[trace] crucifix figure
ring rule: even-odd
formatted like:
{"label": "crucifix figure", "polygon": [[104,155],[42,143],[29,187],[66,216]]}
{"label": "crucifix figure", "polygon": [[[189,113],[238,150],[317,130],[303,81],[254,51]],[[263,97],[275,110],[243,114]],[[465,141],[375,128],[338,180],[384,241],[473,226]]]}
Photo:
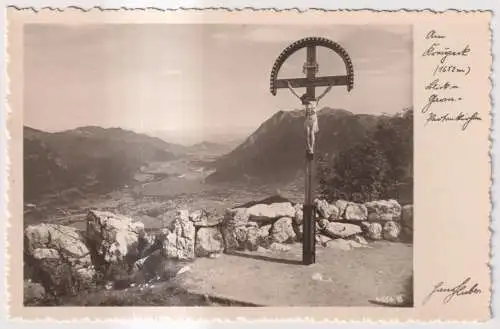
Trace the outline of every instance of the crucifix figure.
{"label": "crucifix figure", "polygon": [[[280,55],[277,59],[272,70],[270,88],[272,94],[275,96],[278,88],[288,88],[295,96],[301,100],[306,112],[305,125],[306,141],[305,196],[303,210],[304,218],[303,225],[303,263],[307,265],[315,263],[315,231],[313,197],[313,163],[315,148],[315,137],[319,130],[316,110],[318,103],[331,89],[334,85],[346,85],[349,92],[353,87],[353,69],[351,61],[346,51],[338,44],[328,39],[319,37],[309,37],[297,41],[288,46]],[[316,48],[318,46],[327,48],[334,51],[343,59],[347,73],[346,75],[317,77],[318,69],[318,64],[316,60]],[[302,71],[306,74],[306,78],[282,79],[278,79],[277,76],[281,67],[288,57],[297,51],[302,48],[307,48],[307,58]],[[315,96],[315,88],[325,86],[326,90],[318,97]],[[294,88],[306,88],[306,92],[300,97]]]}
{"label": "crucifix figure", "polygon": [[332,86],[328,86],[322,94],[315,99],[310,99],[307,93],[306,93],[301,96],[295,91],[288,81],[288,87],[292,94],[296,96],[301,102],[305,109],[305,119],[304,126],[306,134],[306,151],[309,156],[313,156],[314,152],[315,140],[316,135],[319,131],[318,120],[316,111],[319,101],[331,90]]}

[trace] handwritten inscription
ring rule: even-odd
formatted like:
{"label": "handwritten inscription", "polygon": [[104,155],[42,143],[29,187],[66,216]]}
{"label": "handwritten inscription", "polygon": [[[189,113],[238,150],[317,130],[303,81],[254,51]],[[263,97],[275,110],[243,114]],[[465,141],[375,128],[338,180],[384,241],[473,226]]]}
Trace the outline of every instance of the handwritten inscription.
{"label": "handwritten inscription", "polygon": [[440,58],[440,63],[443,65],[450,56],[455,56],[464,57],[468,56],[471,51],[470,46],[466,45],[463,49],[456,50],[445,47],[443,48],[440,43],[435,42],[431,44],[429,48],[424,52],[422,56],[436,56]]}
{"label": "handwritten inscription", "polygon": [[456,115],[452,115],[449,113],[441,114],[439,115],[433,112],[430,112],[427,118],[427,123],[433,122],[437,123],[444,122],[462,122],[462,127],[461,125],[462,130],[466,130],[472,121],[482,120],[478,112],[475,112],[471,115],[461,112]]}
{"label": "handwritten inscription", "polygon": [[426,36],[426,39],[443,39],[446,37],[443,35],[438,34],[435,30],[432,30],[428,32]]}
{"label": "handwritten inscription", "polygon": [[451,287],[447,287],[444,282],[440,282],[435,285],[432,290],[424,299],[422,305],[426,304],[434,295],[439,294],[443,294],[444,296],[442,300],[442,304],[447,304],[457,297],[464,296],[479,295],[483,292],[479,287],[479,283],[471,283],[472,278],[468,277],[457,285]]}
{"label": "handwritten inscription", "polygon": [[440,96],[437,94],[432,94],[428,99],[427,103],[422,107],[422,113],[427,113],[433,104],[440,103],[454,103],[462,100],[462,98],[460,97],[446,97]]}
{"label": "handwritten inscription", "polygon": [[479,112],[469,113],[460,112],[455,114],[450,112],[454,105],[458,105],[464,100],[460,91],[460,82],[470,74],[472,70],[471,66],[467,64],[467,59],[473,51],[468,43],[459,47],[451,47],[446,44],[447,36],[435,30],[431,30],[426,33],[425,38],[429,43],[421,56],[426,58],[435,59],[436,63],[430,73],[431,78],[425,85],[425,90],[430,93],[420,112],[426,115],[426,124],[431,123],[447,123],[454,122],[459,123],[462,130],[466,130],[470,126],[473,121],[482,121]]}
{"label": "handwritten inscription", "polygon": [[427,90],[436,90],[436,91],[452,89],[458,89],[459,87],[458,85],[450,83],[449,81],[442,81],[438,78],[437,78],[426,85],[425,88]]}

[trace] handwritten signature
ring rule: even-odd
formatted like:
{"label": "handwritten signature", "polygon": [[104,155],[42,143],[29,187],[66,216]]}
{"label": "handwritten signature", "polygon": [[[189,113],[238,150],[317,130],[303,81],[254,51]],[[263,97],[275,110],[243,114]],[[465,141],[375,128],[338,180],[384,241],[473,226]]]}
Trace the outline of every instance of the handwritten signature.
{"label": "handwritten signature", "polygon": [[431,298],[433,296],[438,293],[444,293],[445,295],[442,300],[443,304],[448,304],[453,298],[461,296],[472,295],[479,295],[483,292],[479,287],[478,283],[474,283],[473,285],[469,286],[472,279],[468,277],[457,285],[453,287],[446,287],[444,282],[440,282],[435,285],[432,290],[426,297],[423,301],[423,305],[427,303]]}
{"label": "handwritten signature", "polygon": [[461,112],[456,115],[452,115],[448,113],[437,115],[436,113],[430,112],[428,115],[426,125],[430,122],[438,122],[440,123],[454,121],[462,123],[461,127],[462,131],[466,130],[470,125],[472,121],[481,121],[482,119],[477,111],[472,114],[466,114]]}

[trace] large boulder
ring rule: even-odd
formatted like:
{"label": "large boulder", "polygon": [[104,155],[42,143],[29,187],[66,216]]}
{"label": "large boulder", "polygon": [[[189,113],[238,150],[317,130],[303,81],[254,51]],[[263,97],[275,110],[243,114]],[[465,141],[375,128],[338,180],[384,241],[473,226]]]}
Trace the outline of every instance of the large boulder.
{"label": "large boulder", "polygon": [[267,239],[269,237],[271,229],[272,229],[272,225],[270,224],[266,224],[268,225],[264,225],[259,228],[259,235],[260,239]]}
{"label": "large boulder", "polygon": [[224,244],[224,251],[228,252],[232,250],[238,250],[243,248],[247,240],[247,231],[248,217],[244,209],[228,209],[225,214],[223,222],[221,226],[221,232],[223,236]]}
{"label": "large boulder", "polygon": [[199,257],[205,257],[214,254],[222,252],[224,248],[224,244],[223,240],[222,235],[219,229],[215,227],[202,227],[197,230],[196,234],[195,247],[195,255]]}
{"label": "large boulder", "polygon": [[396,200],[390,199],[392,200],[380,200],[368,202],[364,204],[368,211],[368,220],[373,221],[396,221],[400,219],[402,209],[400,204]]}
{"label": "large boulder", "polygon": [[303,205],[299,203],[298,203],[294,205],[295,212],[295,216],[293,218],[295,224],[300,225],[302,224],[303,220]]}
{"label": "large boulder", "polygon": [[261,241],[260,234],[260,230],[258,227],[252,226],[254,227],[247,227],[245,247],[245,249],[253,251],[257,250],[259,246],[259,242]]}
{"label": "large boulder", "polygon": [[346,205],[344,212],[343,219],[350,221],[364,221],[367,219],[368,215],[367,209],[365,205],[352,202],[351,202]]}
{"label": "large boulder", "polygon": [[317,225],[317,228],[319,228],[319,230],[322,230],[326,228],[330,222],[327,219],[323,218],[321,219],[320,219],[316,221]]}
{"label": "large boulder", "polygon": [[85,242],[83,235],[75,228],[54,224],[44,224],[32,225],[28,226],[24,232],[24,252],[25,256],[24,260],[28,274],[35,281],[41,283],[46,291],[54,296],[75,293],[88,286],[92,285],[96,272],[92,263],[91,253]]}
{"label": "large boulder", "polygon": [[163,249],[165,257],[181,260],[188,260],[196,258],[194,250],[195,246],[195,228],[193,223],[189,220],[188,211],[186,210],[179,210],[174,221],[169,230],[164,230],[165,238],[163,242]]}
{"label": "large boulder", "polygon": [[372,240],[381,240],[382,238],[382,231],[383,229],[381,224],[377,222],[373,222],[368,224],[365,233],[368,238]]}
{"label": "large boulder", "polygon": [[272,225],[271,232],[271,237],[272,241],[279,243],[292,242],[296,239],[296,235],[292,225],[292,219],[289,217],[284,217],[279,219]]}
{"label": "large boulder", "polygon": [[401,232],[401,227],[399,223],[392,221],[388,221],[384,224],[383,231],[383,237],[385,240],[392,241],[397,241]]}
{"label": "large boulder", "polygon": [[339,210],[339,216],[342,217],[344,216],[345,211],[347,207],[350,203],[349,201],[343,200],[338,200],[334,203],[335,207]]}
{"label": "large boulder", "polygon": [[[86,263],[91,265],[91,259],[89,250],[86,245],[83,235],[76,228],[54,224],[47,224],[43,223],[38,225],[30,225],[25,230],[25,251],[39,258],[43,257],[43,255],[48,255],[61,254],[71,260],[73,260],[78,263]],[[47,250],[46,252],[42,252],[41,250]]]}
{"label": "large boulder", "polygon": [[257,204],[246,209],[246,213],[251,221],[260,222],[269,222],[276,219],[284,217],[294,218],[296,212],[294,208],[290,202],[280,202],[282,203],[264,204]]}
{"label": "large boulder", "polygon": [[133,264],[140,256],[141,252],[140,248],[145,248],[147,243],[147,239],[139,243],[140,237],[145,237],[144,226],[141,222],[133,222],[131,218],[105,211],[90,210],[86,219],[87,223],[86,236],[92,246],[99,257],[109,264],[126,263]]}
{"label": "large boulder", "polygon": [[339,216],[339,209],[334,205],[329,204],[326,200],[322,199],[317,199],[314,201],[314,205],[319,216],[321,218],[327,219],[333,221],[333,220],[337,220]]}
{"label": "large boulder", "polygon": [[358,234],[362,233],[362,230],[360,226],[353,224],[342,223],[336,222],[329,222],[323,230],[324,234],[333,238],[345,238]]}

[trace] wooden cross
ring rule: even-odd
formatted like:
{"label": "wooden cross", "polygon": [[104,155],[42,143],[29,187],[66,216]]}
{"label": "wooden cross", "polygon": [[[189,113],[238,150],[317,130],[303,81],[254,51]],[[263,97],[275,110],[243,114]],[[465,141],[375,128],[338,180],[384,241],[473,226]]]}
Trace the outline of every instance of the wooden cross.
{"label": "wooden cross", "polygon": [[[273,95],[276,95],[277,89],[292,87],[305,87],[307,98],[311,100],[316,100],[315,91],[316,87],[329,86],[339,86],[346,85],[349,92],[353,87],[353,68],[352,63],[346,51],[338,44],[326,38],[313,37],[309,37],[297,41],[288,46],[280,55],[275,62],[271,74],[270,90]],[[303,224],[303,264],[308,265],[315,263],[315,232],[313,196],[313,154],[306,154],[306,169],[305,194],[303,210],[304,217]],[[318,69],[318,64],[316,58],[316,48],[319,46],[329,48],[337,53],[344,61],[346,68],[346,75],[317,77]],[[300,49],[307,47],[307,54],[306,63],[304,64],[305,78],[283,79],[276,79],[281,67],[288,57]]]}

